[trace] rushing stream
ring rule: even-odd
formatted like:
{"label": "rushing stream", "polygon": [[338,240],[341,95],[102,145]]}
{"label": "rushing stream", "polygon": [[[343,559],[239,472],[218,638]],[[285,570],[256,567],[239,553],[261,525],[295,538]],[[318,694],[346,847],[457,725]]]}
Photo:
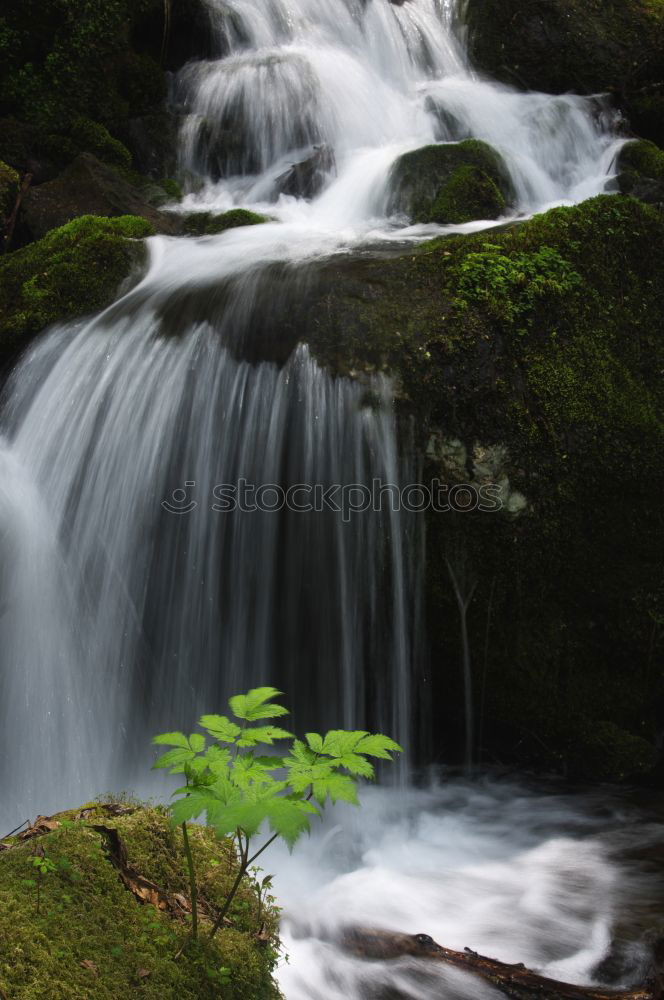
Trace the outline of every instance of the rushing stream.
{"label": "rushing stream", "polygon": [[[420,668],[422,539],[418,520],[388,509],[353,517],[282,510],[219,510],[219,484],[266,486],[402,483],[414,474],[407,429],[396,422],[389,379],[376,378],[369,385],[331,377],[301,344],[287,360],[260,356],[271,313],[260,282],[273,264],[297,266],[360,246],[421,239],[440,229],[388,217],[390,166],[400,154],[428,143],[478,137],[498,148],[511,174],[520,216],[604,191],[620,141],[602,99],[520,93],[479,78],[468,65],[453,5],[442,0],[209,0],[215,59],[186,65],[173,84],[173,100],[185,111],[180,164],[192,183],[181,209],[222,211],[239,205],[269,214],[273,222],[200,239],[152,238],[148,270],[140,284],[97,318],[51,330],[24,356],[5,391],[0,449],[0,593],[2,821],[8,826],[112,788],[144,788],[149,737],[163,727],[185,726],[235,692],[258,682],[276,683],[288,693],[296,726],[377,726],[412,744],[414,680]],[[349,918],[433,934],[452,947],[468,945],[583,981],[594,973],[610,947],[614,914],[636,883],[619,868],[602,830],[616,830],[615,815],[592,816],[592,807],[489,783],[427,792],[374,792],[360,821],[348,817],[279,864],[290,963],[281,975],[288,1000],[374,996],[362,982],[390,979],[398,996],[433,997],[431,984],[415,982],[407,968],[362,972],[336,952],[319,931]],[[324,152],[320,193],[309,199],[279,193],[285,173],[313,152]],[[633,975],[641,957],[636,947],[613,979]],[[444,996],[480,996],[450,982]],[[456,229],[469,232],[492,224],[479,220]]]}

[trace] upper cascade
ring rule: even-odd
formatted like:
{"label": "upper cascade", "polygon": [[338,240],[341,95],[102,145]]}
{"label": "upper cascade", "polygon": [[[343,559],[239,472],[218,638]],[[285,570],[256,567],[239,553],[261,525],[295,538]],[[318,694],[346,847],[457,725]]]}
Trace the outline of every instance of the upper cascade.
{"label": "upper cascade", "polygon": [[611,112],[601,99],[519,92],[479,77],[469,66],[455,0],[207,0],[217,58],[188,63],[178,76],[174,93],[186,112],[181,145],[182,167],[207,182],[207,201],[211,185],[235,202],[274,203],[282,196],[323,197],[337,185],[347,199],[349,189],[365,186],[366,196],[355,198],[352,218],[342,211],[342,222],[387,216],[389,205],[386,187],[391,165],[400,154],[427,144],[477,138],[489,143],[502,154],[512,178],[518,211],[533,211],[556,203],[578,201],[604,190],[617,147]]}

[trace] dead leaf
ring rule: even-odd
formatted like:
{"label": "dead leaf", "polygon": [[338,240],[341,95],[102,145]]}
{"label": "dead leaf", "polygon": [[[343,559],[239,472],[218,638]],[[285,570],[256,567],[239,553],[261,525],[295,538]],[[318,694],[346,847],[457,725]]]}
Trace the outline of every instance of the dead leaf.
{"label": "dead leaf", "polygon": [[151,974],[150,970],[143,968],[137,970],[137,975],[138,979],[141,980],[147,979]]}
{"label": "dead leaf", "polygon": [[99,976],[99,972],[98,968],[94,962],[90,960],[83,960],[78,964],[83,968],[92,972],[95,978]]}
{"label": "dead leaf", "polygon": [[23,841],[52,832],[60,827],[60,823],[49,817],[39,816],[29,828],[19,835],[19,839]]}

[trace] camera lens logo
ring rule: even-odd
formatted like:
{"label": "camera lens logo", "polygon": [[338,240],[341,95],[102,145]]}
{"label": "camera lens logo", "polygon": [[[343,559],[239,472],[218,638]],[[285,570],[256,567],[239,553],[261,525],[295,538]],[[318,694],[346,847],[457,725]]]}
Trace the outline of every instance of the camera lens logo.
{"label": "camera lens logo", "polygon": [[194,489],[196,485],[195,481],[186,481],[184,489],[180,488],[173,491],[170,500],[165,500],[161,502],[161,507],[169,513],[178,514],[186,514],[190,513],[197,508],[198,504],[195,500],[189,498],[189,491]]}

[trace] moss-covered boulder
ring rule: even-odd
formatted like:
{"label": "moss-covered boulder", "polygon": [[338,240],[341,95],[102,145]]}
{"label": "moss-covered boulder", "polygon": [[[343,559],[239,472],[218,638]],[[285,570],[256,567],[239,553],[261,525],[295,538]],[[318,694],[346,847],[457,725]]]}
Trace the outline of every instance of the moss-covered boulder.
{"label": "moss-covered boulder", "polygon": [[[0,843],[0,993],[9,1000],[89,1000],[116,1000],[127,997],[192,1000],[277,1000],[281,996],[272,978],[278,947],[277,913],[270,901],[260,901],[257,883],[246,879],[230,911],[227,923],[210,943],[203,932],[199,946],[187,941],[191,928],[191,910],[181,830],[173,827],[162,809],[120,804],[92,805],[37,821],[23,839],[16,837]],[[189,838],[199,883],[202,931],[210,930],[212,916],[222,904],[238,869],[231,842],[216,840],[213,832],[192,824]],[[36,856],[46,858],[51,870],[40,877],[33,863]]]}
{"label": "moss-covered boulder", "polygon": [[462,142],[430,145],[402,155],[393,166],[390,177],[390,211],[405,214],[414,222],[424,223],[457,224],[477,219],[495,219],[504,211],[511,192],[507,171],[499,154],[487,144],[478,140],[469,139]]}
{"label": "moss-covered boulder", "polygon": [[664,7],[661,0],[621,0],[615,4],[602,0],[467,0],[466,6],[471,58],[476,66],[497,78],[514,85],[555,93],[571,91],[588,94],[610,92],[627,114],[637,133],[664,143]]}
{"label": "moss-covered boulder", "polygon": [[0,364],[8,363],[37,334],[49,324],[97,311],[112,301],[122,283],[144,260],[143,246],[135,241],[151,234],[153,230],[145,219],[133,217],[108,219],[83,216],[50,233],[37,243],[0,257]]}
{"label": "moss-covered boulder", "polygon": [[103,163],[90,153],[83,153],[64,171],[55,179],[31,189],[24,198],[21,211],[18,238],[23,243],[41,238],[48,232],[65,224],[70,220],[86,215],[117,217],[125,215],[139,216],[147,220],[154,229],[163,232],[175,232],[169,217],[161,213],[147,200],[144,192],[111,167]]}
{"label": "moss-covered boulder", "polygon": [[[577,207],[556,209],[510,230],[437,240],[400,256],[341,258],[318,266],[298,329],[318,359],[333,370],[348,373],[384,371],[394,375],[400,410],[415,421],[426,484],[500,486],[501,509],[427,514],[427,599],[431,663],[446,665],[427,676],[427,703],[435,703],[441,743],[433,748],[446,760],[460,743],[458,707],[462,702],[462,649],[458,607],[448,567],[456,567],[476,589],[467,615],[478,715],[482,714],[482,744],[489,760],[515,760],[597,777],[649,768],[657,732],[663,730],[661,658],[664,614],[660,551],[664,550],[662,454],[664,450],[664,337],[664,216],[658,211],[631,198],[602,196]],[[580,753],[575,734],[624,733],[632,750],[630,767]]]}
{"label": "moss-covered boulder", "polygon": [[270,220],[265,216],[245,209],[233,209],[221,214],[217,214],[209,212],[192,212],[180,216],[180,223],[179,232],[184,235],[197,236],[216,235],[224,232],[228,229],[262,224]]}
{"label": "moss-covered boulder", "polygon": [[618,161],[618,181],[621,192],[653,204],[664,204],[664,151],[654,144],[645,140],[628,142],[621,151]]}

